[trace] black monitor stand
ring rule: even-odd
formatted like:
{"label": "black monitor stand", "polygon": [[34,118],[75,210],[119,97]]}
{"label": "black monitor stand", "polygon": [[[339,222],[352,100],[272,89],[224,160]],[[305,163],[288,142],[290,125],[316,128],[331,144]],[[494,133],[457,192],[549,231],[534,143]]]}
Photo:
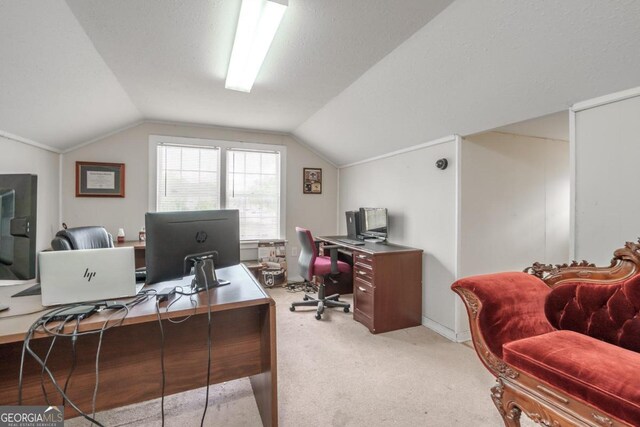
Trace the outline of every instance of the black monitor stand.
{"label": "black monitor stand", "polygon": [[204,254],[199,254],[199,256],[194,256],[188,257],[193,261],[195,275],[192,284],[192,292],[202,292],[212,288],[228,285],[231,283],[226,280],[218,279],[216,275],[214,263],[211,255],[201,256]]}

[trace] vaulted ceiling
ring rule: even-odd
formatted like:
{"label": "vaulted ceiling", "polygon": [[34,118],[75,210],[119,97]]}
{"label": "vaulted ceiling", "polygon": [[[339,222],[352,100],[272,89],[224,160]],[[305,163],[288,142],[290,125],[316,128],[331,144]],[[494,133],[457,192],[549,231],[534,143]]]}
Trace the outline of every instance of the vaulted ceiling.
{"label": "vaulted ceiling", "polygon": [[251,94],[224,90],[224,81],[241,0],[0,0],[0,131],[64,150],[144,119],[185,122],[291,133],[338,164],[345,164],[455,133],[470,134],[563,110],[575,102],[640,85],[640,2],[627,0],[537,0],[320,0],[288,0],[290,5]]}

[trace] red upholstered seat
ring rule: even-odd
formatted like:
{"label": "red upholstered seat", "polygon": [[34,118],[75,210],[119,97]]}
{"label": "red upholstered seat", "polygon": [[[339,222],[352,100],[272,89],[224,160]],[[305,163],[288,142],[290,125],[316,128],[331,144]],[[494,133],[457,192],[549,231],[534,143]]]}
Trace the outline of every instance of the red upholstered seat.
{"label": "red upholstered seat", "polygon": [[601,409],[634,425],[640,425],[640,380],[637,375],[640,370],[640,360],[638,353],[571,331],[556,331],[511,342],[503,346],[503,360],[510,365]]}
{"label": "red upholstered seat", "polygon": [[[314,271],[313,269],[315,275],[325,275],[331,273],[331,258],[327,256],[318,256],[314,262]],[[346,263],[338,260],[337,263],[338,271],[341,273],[349,273],[351,270],[350,265]]]}

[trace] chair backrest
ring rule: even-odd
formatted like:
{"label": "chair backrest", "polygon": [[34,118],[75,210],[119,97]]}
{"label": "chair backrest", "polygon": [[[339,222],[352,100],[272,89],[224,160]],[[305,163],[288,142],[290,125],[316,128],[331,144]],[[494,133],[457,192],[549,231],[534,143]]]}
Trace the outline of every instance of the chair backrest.
{"label": "chair backrest", "polygon": [[113,238],[104,227],[94,226],[80,227],[64,229],[57,232],[55,237],[51,243],[52,250],[68,250],[89,249],[110,248],[114,247]]}
{"label": "chair backrest", "polygon": [[296,227],[296,232],[301,245],[300,255],[298,261],[300,273],[305,280],[312,280],[314,273],[313,267],[317,256],[317,250],[312,236],[310,231],[304,228]]}
{"label": "chair backrest", "polygon": [[629,279],[613,284],[607,284],[588,282],[563,283],[552,289],[546,300],[545,307],[545,313],[549,321],[555,328],[575,331],[628,349],[633,351],[640,352],[640,274]]}

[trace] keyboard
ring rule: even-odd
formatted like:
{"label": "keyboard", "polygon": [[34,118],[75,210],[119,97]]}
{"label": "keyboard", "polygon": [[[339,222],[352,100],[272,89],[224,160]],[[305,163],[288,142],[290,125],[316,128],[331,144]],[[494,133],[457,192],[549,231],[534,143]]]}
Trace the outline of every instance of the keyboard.
{"label": "keyboard", "polygon": [[364,245],[364,242],[360,240],[348,239],[337,239],[339,242],[355,246],[359,246]]}

